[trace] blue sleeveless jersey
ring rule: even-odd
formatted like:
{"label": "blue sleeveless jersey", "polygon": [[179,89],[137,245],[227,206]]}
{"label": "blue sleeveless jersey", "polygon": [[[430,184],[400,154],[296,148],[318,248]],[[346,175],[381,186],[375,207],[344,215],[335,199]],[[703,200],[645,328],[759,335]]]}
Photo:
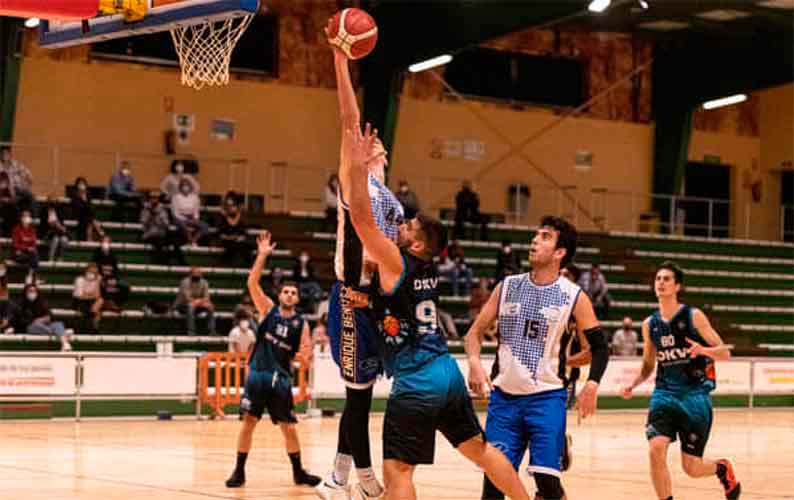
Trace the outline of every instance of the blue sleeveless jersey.
{"label": "blue sleeveless jersey", "polygon": [[256,340],[249,364],[249,368],[254,371],[263,371],[278,372],[283,377],[289,377],[291,372],[291,363],[300,346],[301,335],[303,330],[304,319],[297,314],[290,316],[282,316],[278,306],[274,306],[258,327]]}
{"label": "blue sleeveless jersey", "polygon": [[713,359],[702,356],[691,359],[688,352],[689,345],[685,338],[689,338],[707,347],[708,344],[697,331],[692,322],[692,309],[686,305],[682,305],[669,322],[662,319],[660,311],[655,311],[649,319],[649,330],[651,339],[656,349],[657,357],[656,390],[682,394],[694,391],[711,392],[716,386],[716,379]]}
{"label": "blue sleeveless jersey", "polygon": [[415,371],[439,356],[448,353],[446,338],[439,326],[437,310],[439,301],[439,278],[435,264],[431,261],[425,261],[401,249],[404,266],[404,270],[396,287],[391,293],[385,293],[382,289],[374,301],[374,309],[384,345],[384,364],[388,377]]}

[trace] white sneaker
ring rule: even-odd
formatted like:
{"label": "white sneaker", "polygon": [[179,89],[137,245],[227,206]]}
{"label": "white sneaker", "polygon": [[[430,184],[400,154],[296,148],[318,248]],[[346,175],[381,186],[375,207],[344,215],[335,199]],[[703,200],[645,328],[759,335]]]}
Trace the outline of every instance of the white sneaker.
{"label": "white sneaker", "polygon": [[337,483],[330,477],[322,481],[320,484],[315,487],[315,492],[320,499],[325,500],[352,500],[351,493],[351,488],[350,484],[342,486]]}
{"label": "white sneaker", "polygon": [[383,500],[385,493],[385,489],[381,488],[381,494],[377,496],[371,496],[362,488],[361,483],[357,483],[354,487],[352,496],[353,500]]}

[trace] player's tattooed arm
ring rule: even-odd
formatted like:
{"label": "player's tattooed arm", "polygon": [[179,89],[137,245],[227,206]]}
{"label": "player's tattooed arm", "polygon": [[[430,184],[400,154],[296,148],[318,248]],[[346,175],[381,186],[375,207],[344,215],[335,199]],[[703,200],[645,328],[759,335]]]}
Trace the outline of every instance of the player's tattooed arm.
{"label": "player's tattooed arm", "polygon": [[271,243],[271,234],[267,231],[262,231],[257,238],[257,255],[247,280],[247,287],[253,303],[256,308],[259,315],[260,323],[270,311],[274,305],[273,301],[263,292],[260,284],[261,276],[267,257],[273,253],[277,243]]}
{"label": "player's tattooed arm", "polygon": [[468,357],[469,371],[468,384],[470,389],[480,396],[484,396],[486,392],[485,387],[492,389],[491,381],[483,369],[480,355],[481,351],[481,346],[484,334],[497,317],[498,303],[502,285],[500,282],[492,292],[488,300],[469,329],[464,341],[464,346]]}
{"label": "player's tattooed arm", "polygon": [[704,346],[689,338],[685,338],[690,345],[689,349],[691,358],[699,356],[706,356],[716,360],[725,360],[730,359],[732,346],[724,344],[720,336],[712,326],[706,315],[699,309],[692,309],[692,316],[693,323],[698,332],[703,338],[707,342],[708,346]]}
{"label": "player's tattooed arm", "polygon": [[653,373],[656,362],[656,350],[650,336],[650,318],[647,318],[642,324],[641,330],[643,339],[643,358],[640,373],[630,385],[624,387],[621,392],[622,396],[626,399],[631,399],[633,389],[641,384]]}

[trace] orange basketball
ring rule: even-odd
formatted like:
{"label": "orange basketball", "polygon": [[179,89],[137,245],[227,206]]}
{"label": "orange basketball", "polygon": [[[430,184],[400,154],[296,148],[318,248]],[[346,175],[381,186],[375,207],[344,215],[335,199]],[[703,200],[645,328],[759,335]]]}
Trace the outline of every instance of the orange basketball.
{"label": "orange basketball", "polygon": [[357,8],[348,8],[336,13],[331,19],[329,26],[328,36],[331,43],[340,49],[349,59],[359,59],[369,54],[374,48],[377,42],[378,28],[373,18],[366,12]]}

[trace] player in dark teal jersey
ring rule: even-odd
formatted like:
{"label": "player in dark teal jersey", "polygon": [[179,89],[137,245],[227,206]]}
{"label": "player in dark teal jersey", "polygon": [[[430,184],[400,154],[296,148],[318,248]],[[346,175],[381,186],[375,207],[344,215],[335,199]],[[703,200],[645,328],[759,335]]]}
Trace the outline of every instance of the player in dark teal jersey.
{"label": "player in dark teal jersey", "polygon": [[623,389],[623,398],[631,399],[633,389],[647,379],[656,367],[656,385],[651,399],[646,429],[650,449],[651,478],[659,499],[672,499],[671,479],[667,464],[668,446],[677,439],[681,440],[682,466],[685,473],[691,477],[705,477],[716,475],[723,487],[727,499],[738,499],[742,488],[735,476],[733,463],[727,459],[712,460],[702,458],[712,423],[712,405],[710,393],[716,386],[714,361],[730,359],[730,346],[725,345],[702,311],[678,302],[678,295],[683,284],[683,271],[674,263],[666,261],[657,268],[654,281],[654,288],[660,308],[642,323],[644,349],[641,373],[633,383]]}
{"label": "player in dark teal jersey", "polygon": [[512,466],[501,452],[484,441],[483,433],[457,362],[449,355],[445,339],[438,325],[438,274],[433,259],[446,245],[446,230],[437,220],[421,215],[400,226],[398,245],[383,235],[374,221],[367,186],[368,165],[383,155],[372,147],[376,137],[367,126],[364,134],[356,125],[343,131],[340,182],[350,186],[350,215],[352,223],[368,254],[377,265],[375,312],[384,341],[384,363],[387,374],[393,377],[393,385],[387,404],[383,427],[384,476],[387,499],[416,499],[413,475],[416,465],[433,463],[436,430],[441,431],[447,440],[467,458],[481,467],[497,487],[512,499],[530,499]]}
{"label": "player in dark teal jersey", "polygon": [[244,395],[241,401],[241,410],[244,416],[238,439],[238,450],[235,470],[226,482],[226,487],[241,487],[245,482],[245,463],[251,447],[253,432],[266,408],[273,424],[279,426],[285,439],[286,449],[292,466],[294,483],[300,485],[316,486],[321,479],[306,472],[301,465],[300,446],[296,429],[297,420],[294,411],[291,378],[291,364],[295,358],[307,363],[311,356],[311,344],[307,322],[297,313],[295,307],[299,300],[298,286],[292,282],[283,284],[279,293],[279,307],[274,307],[273,301],[261,290],[260,281],[266,258],[271,254],[275,247],[268,232],[264,231],[259,236],[257,242],[257,256],[247,280],[248,290],[258,313],[258,324],[257,337],[249,356],[249,372],[246,378]]}

